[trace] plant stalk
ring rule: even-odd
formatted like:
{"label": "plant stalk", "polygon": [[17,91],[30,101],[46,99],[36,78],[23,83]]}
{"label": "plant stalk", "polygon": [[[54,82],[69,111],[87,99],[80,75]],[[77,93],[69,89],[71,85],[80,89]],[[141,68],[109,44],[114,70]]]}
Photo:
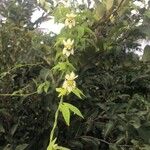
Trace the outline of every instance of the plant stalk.
{"label": "plant stalk", "polygon": [[55,130],[57,125],[59,112],[61,104],[62,104],[63,100],[63,96],[62,95],[59,103],[58,108],[55,113],[55,118],[54,122],[53,127],[50,134],[50,143],[54,140],[54,138],[53,140]]}

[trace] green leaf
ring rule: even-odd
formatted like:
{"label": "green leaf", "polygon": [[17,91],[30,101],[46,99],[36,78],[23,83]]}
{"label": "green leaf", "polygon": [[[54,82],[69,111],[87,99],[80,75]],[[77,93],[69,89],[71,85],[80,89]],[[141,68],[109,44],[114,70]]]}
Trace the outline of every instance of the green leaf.
{"label": "green leaf", "polygon": [[65,121],[68,126],[70,125],[70,110],[69,109],[66,105],[62,104],[60,108],[61,111]]}
{"label": "green leaf", "polygon": [[106,128],[104,132],[104,137],[107,137],[112,130],[114,126],[114,123],[111,121],[106,124]]}
{"label": "green leaf", "polygon": [[43,83],[39,85],[37,89],[37,93],[40,94],[43,92],[44,83]]}
{"label": "green leaf", "polygon": [[134,126],[134,128],[138,129],[139,127],[140,129],[141,124],[140,119],[137,117],[133,118],[131,118],[133,119],[129,121],[130,124]]}
{"label": "green leaf", "polygon": [[47,93],[50,86],[50,82],[48,81],[46,81],[44,85],[44,92]]}
{"label": "green leaf", "polygon": [[79,98],[82,99],[82,96],[86,97],[85,96],[82,91],[77,88],[75,88],[75,90],[74,88],[72,92]]}
{"label": "green leaf", "polygon": [[51,10],[51,6],[50,3],[46,2],[46,0],[37,0],[38,3],[43,7],[45,7],[43,8],[47,11],[50,11]]}
{"label": "green leaf", "polygon": [[70,149],[65,147],[59,146],[57,146],[57,150],[70,150]]}
{"label": "green leaf", "polygon": [[100,20],[104,15],[106,11],[106,7],[105,6],[102,2],[98,2],[98,3],[94,5],[96,5],[95,8],[94,14],[95,12],[94,16],[96,20]]}
{"label": "green leaf", "polygon": [[44,68],[40,70],[40,72],[39,76],[41,79],[45,81],[48,77],[50,73],[50,69],[49,69]]}
{"label": "green leaf", "polygon": [[81,139],[84,140],[84,144],[85,142],[88,146],[88,144],[91,145],[93,150],[99,150],[100,140],[97,138],[90,136],[82,136]]}
{"label": "green leaf", "polygon": [[8,144],[2,149],[5,150],[13,150],[12,145]]}
{"label": "green leaf", "polygon": [[119,148],[115,145],[117,144],[110,144],[109,147],[110,150],[119,150]]}
{"label": "green leaf", "polygon": [[83,118],[84,118],[79,109],[71,104],[67,103],[65,103],[63,104],[67,107],[73,112],[77,115]]}
{"label": "green leaf", "polygon": [[150,150],[150,145],[144,144],[144,146],[142,150]]}
{"label": "green leaf", "polygon": [[0,122],[0,133],[5,133],[5,130],[2,124]]}
{"label": "green leaf", "polygon": [[146,45],[144,49],[144,53],[142,57],[143,62],[150,62],[150,45]]}
{"label": "green leaf", "polygon": [[44,91],[46,93],[47,93],[50,86],[50,82],[49,81],[45,81],[45,82],[39,85],[37,89],[37,93],[40,94]]}
{"label": "green leaf", "polygon": [[14,135],[18,128],[19,124],[19,122],[15,124],[14,124],[11,129],[10,132],[12,136]]}
{"label": "green leaf", "polygon": [[48,13],[51,9],[51,7],[50,3],[46,2],[45,1],[44,6],[45,9]]}
{"label": "green leaf", "polygon": [[150,20],[150,11],[148,9],[146,12],[145,10],[144,16],[148,17]]}
{"label": "green leaf", "polygon": [[11,115],[8,111],[7,109],[3,108],[1,109],[0,110],[0,115],[5,115],[3,116],[11,117]]}
{"label": "green leaf", "polygon": [[76,29],[78,29],[78,37],[79,39],[83,37],[82,36],[84,35],[84,27],[80,26]]}
{"label": "green leaf", "polygon": [[71,63],[67,62],[60,62],[51,69],[55,71],[57,70],[63,72],[63,71],[66,72],[72,70],[70,71],[75,70],[73,71],[77,70],[75,68]]}
{"label": "green leaf", "polygon": [[108,11],[113,7],[114,1],[115,0],[105,0],[105,3],[107,11]]}
{"label": "green leaf", "polygon": [[96,40],[97,38],[95,32],[94,32],[88,27],[84,27],[85,32],[86,32],[90,35],[92,35]]}
{"label": "green leaf", "polygon": [[56,145],[55,143],[57,139],[56,137],[52,142],[50,142],[47,148],[47,150],[55,150],[53,149],[57,147],[57,143]]}
{"label": "green leaf", "polygon": [[139,135],[140,138],[144,140],[143,141],[146,143],[149,143],[150,145],[150,127],[141,126],[137,131]]}
{"label": "green leaf", "polygon": [[126,136],[122,135],[118,137],[116,143],[114,144],[118,145],[122,143],[124,141],[125,137]]}
{"label": "green leaf", "polygon": [[41,3],[39,4],[44,5],[45,1],[46,0],[37,0],[37,3]]}
{"label": "green leaf", "polygon": [[63,96],[67,94],[67,90],[63,88],[56,88],[56,90],[59,94],[58,97],[59,97]]}
{"label": "green leaf", "polygon": [[29,145],[27,144],[20,144],[22,145],[18,145],[15,150],[23,150]]}

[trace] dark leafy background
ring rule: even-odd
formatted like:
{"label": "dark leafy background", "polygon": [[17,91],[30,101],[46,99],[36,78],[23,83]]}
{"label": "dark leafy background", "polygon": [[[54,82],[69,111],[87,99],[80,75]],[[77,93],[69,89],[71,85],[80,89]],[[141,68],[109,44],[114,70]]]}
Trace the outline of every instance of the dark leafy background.
{"label": "dark leafy background", "polygon": [[[140,13],[131,17],[131,6],[126,5],[125,11],[119,17],[120,10],[116,15],[115,21],[111,22],[106,14],[100,21],[96,21],[89,27],[96,35],[96,39],[93,44],[85,44],[84,47],[78,47],[80,49],[74,58],[71,58],[73,63],[79,69],[77,70],[79,77],[77,81],[78,85],[83,91],[86,96],[85,100],[80,100],[73,96],[67,97],[65,101],[69,101],[80,109],[84,116],[84,120],[72,115],[71,124],[68,128],[64,122],[62,116],[60,116],[56,133],[57,135],[59,144],[70,148],[73,150],[150,150],[150,82],[149,45],[145,49],[143,59],[139,61],[139,56],[134,53],[134,50],[140,50],[137,40],[149,38],[149,30],[148,26],[150,21],[149,10],[144,8],[138,8]],[[5,150],[45,150],[48,143],[50,130],[53,124],[54,114],[58,103],[57,94],[55,91],[55,86],[52,81],[52,74],[49,74],[49,68],[54,66],[55,52],[52,46],[57,38],[54,34],[53,38],[48,34],[44,34],[36,28],[42,22],[48,18],[44,15],[33,23],[30,21],[32,13],[38,5],[35,1],[25,0],[7,1],[3,0],[0,4],[0,14],[7,18],[6,24],[1,23],[0,32],[0,37],[1,41],[0,46],[0,103],[0,149]],[[43,93],[39,94],[36,93],[37,85],[45,81],[45,77],[51,83],[47,94]],[[84,32],[80,27],[77,38],[81,38],[85,42],[82,37]],[[31,95],[17,96],[9,96],[14,92],[19,95],[26,93],[31,93]],[[142,26],[134,26],[142,18],[144,21]],[[83,4],[78,7],[83,10],[87,8]],[[52,2],[52,12],[60,6],[53,7]],[[89,38],[93,42],[92,37],[88,35],[83,38]],[[42,40],[45,44],[39,44]],[[19,2],[16,7],[15,2]],[[59,78],[57,74],[54,77]],[[129,24],[130,28],[126,28]],[[24,27],[25,23],[28,26]]]}

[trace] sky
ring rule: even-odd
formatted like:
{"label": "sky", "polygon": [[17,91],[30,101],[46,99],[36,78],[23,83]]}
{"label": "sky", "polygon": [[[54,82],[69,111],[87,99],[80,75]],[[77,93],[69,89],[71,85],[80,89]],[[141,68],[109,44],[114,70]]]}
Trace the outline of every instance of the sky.
{"label": "sky", "polygon": [[[42,31],[47,33],[51,31],[57,34],[59,34],[61,30],[64,26],[65,25],[61,24],[54,23],[54,19],[52,19],[48,21],[42,23],[39,27]],[[43,11],[44,10],[40,9],[38,10],[33,13],[32,20],[33,22],[42,15]],[[145,6],[142,2],[138,1],[135,1],[134,4],[142,8],[146,6],[148,4],[148,0],[142,0],[145,1]],[[141,40],[139,42],[141,45],[141,49],[144,49],[145,45],[148,45],[146,44],[150,45],[150,42],[149,41]],[[142,56],[143,52],[144,51],[138,52],[140,51],[135,52],[140,56]],[[86,0],[78,0],[79,3],[82,4],[82,1],[86,2]],[[137,13],[134,9],[132,13],[134,14]],[[93,7],[94,2],[93,4],[92,2],[91,7]],[[63,1],[65,0],[60,0]],[[142,19],[141,22],[142,24]]]}
{"label": "sky", "polygon": [[[54,23],[54,19],[52,19],[48,21],[42,23],[39,27],[40,28],[45,32],[49,32],[51,31],[57,34],[60,33],[61,28],[62,30],[63,24],[60,24]],[[36,10],[33,14],[32,18],[32,22],[33,22],[41,16],[42,16],[43,10],[41,9]],[[139,1],[135,1],[134,4],[142,8],[142,7],[146,7],[144,6],[147,5],[149,0],[142,0],[145,1],[145,4],[141,2]],[[77,0],[81,5],[82,3],[88,1],[86,0]],[[94,1],[92,4],[91,2],[91,7],[93,7]],[[63,2],[66,0],[59,0]],[[135,11],[133,11],[133,14],[137,12]],[[69,0],[68,1],[69,3]]]}
{"label": "sky", "polygon": [[[54,19],[50,19],[49,21],[46,21],[40,24],[39,29],[41,29],[43,32],[48,33],[52,31],[54,33],[59,34],[61,30],[64,26],[64,24],[62,24],[54,23]],[[41,9],[37,9],[33,14],[31,20],[33,22],[39,18],[40,17],[41,17],[44,11]],[[143,0],[144,3],[143,3],[139,1],[135,1],[134,4],[142,8],[143,7],[145,7],[148,3],[149,0]],[[144,49],[145,45],[148,45],[146,44],[150,45],[150,41],[140,40],[139,43],[141,44],[141,48]],[[77,0],[81,5],[83,3],[81,2],[85,2],[88,0]],[[137,52],[137,54],[141,56],[143,54],[143,50],[142,52]],[[137,13],[134,9],[132,12],[133,14]],[[95,2],[91,3],[91,7],[93,7],[94,3]],[[59,0],[62,2],[67,1],[67,0]],[[69,0],[68,0],[68,2],[71,1]],[[145,2],[145,6],[144,4]]]}

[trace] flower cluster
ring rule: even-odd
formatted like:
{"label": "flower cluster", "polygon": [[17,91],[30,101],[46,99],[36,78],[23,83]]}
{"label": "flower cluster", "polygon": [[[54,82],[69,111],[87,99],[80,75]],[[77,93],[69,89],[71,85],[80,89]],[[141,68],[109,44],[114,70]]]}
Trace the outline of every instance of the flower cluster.
{"label": "flower cluster", "polygon": [[[55,129],[57,124],[58,115],[59,111],[61,111],[65,120],[68,126],[70,121],[71,120],[66,119],[66,113],[64,116],[64,112],[63,109],[69,111],[69,112],[72,111],[76,114],[81,117],[83,117],[79,110],[74,106],[70,104],[67,105],[67,102],[65,106],[65,103],[63,101],[63,96],[67,95],[72,92],[78,96],[80,98],[82,97],[79,95],[83,93],[76,87],[76,83],[75,79],[79,76],[75,74],[72,70],[72,72],[65,75],[65,79],[63,83],[61,88],[56,88],[56,91],[59,92],[58,98],[59,97],[61,97],[58,108],[55,114],[55,119],[53,127],[51,132],[50,139],[50,143],[47,149],[48,150],[54,150],[63,149],[70,150],[68,149],[63,147],[59,147],[55,142],[56,142],[56,139],[53,140],[54,132]],[[67,56],[67,59],[70,55],[74,55],[74,40],[70,38],[63,40],[63,42],[64,47],[62,53],[62,54]],[[69,28],[70,29],[75,26],[75,19],[76,15],[72,13],[66,15],[65,26]],[[67,117],[68,118],[70,118],[70,113],[69,113]],[[71,109],[72,108],[74,109]]]}
{"label": "flower cluster", "polygon": [[74,25],[75,26],[76,23],[75,20],[76,15],[72,13],[71,14],[67,14],[66,17],[67,17],[65,21],[65,26],[67,26],[71,29]]}
{"label": "flower cluster", "polygon": [[65,79],[65,80],[62,87],[68,91],[69,94],[73,89],[77,88],[76,87],[76,83],[75,80],[78,76],[74,74],[76,73],[72,72],[70,74],[66,74]]}
{"label": "flower cluster", "polygon": [[[74,40],[71,40],[70,38],[66,40],[63,40],[64,47],[63,52],[63,54],[67,56],[68,58],[69,56],[74,54],[73,43],[74,45]],[[68,14],[65,16],[67,17],[65,21],[65,26],[69,28],[70,29],[75,26],[76,22],[75,19],[76,15],[72,13]]]}
{"label": "flower cluster", "polygon": [[73,45],[74,44],[74,40],[71,40],[69,37],[69,39],[65,41],[64,39],[63,42],[64,45],[63,54],[67,56],[68,57],[69,57],[71,53],[73,56],[74,52]]}
{"label": "flower cluster", "polygon": [[[74,74],[76,73],[72,72],[70,74],[66,74],[64,84],[63,82],[62,88],[66,90],[68,94],[69,93],[72,92],[74,88],[75,89],[76,88],[76,84],[75,80],[78,76]],[[73,40],[69,38],[70,39],[64,40],[63,39],[63,44],[64,46],[63,51],[63,55],[66,55],[68,58],[69,56],[74,54],[74,48],[73,43],[74,45],[74,40]],[[68,14],[66,14],[66,18],[67,17],[65,21],[65,26],[69,28],[70,29],[75,26],[76,23],[75,19],[76,15],[72,13]]]}

